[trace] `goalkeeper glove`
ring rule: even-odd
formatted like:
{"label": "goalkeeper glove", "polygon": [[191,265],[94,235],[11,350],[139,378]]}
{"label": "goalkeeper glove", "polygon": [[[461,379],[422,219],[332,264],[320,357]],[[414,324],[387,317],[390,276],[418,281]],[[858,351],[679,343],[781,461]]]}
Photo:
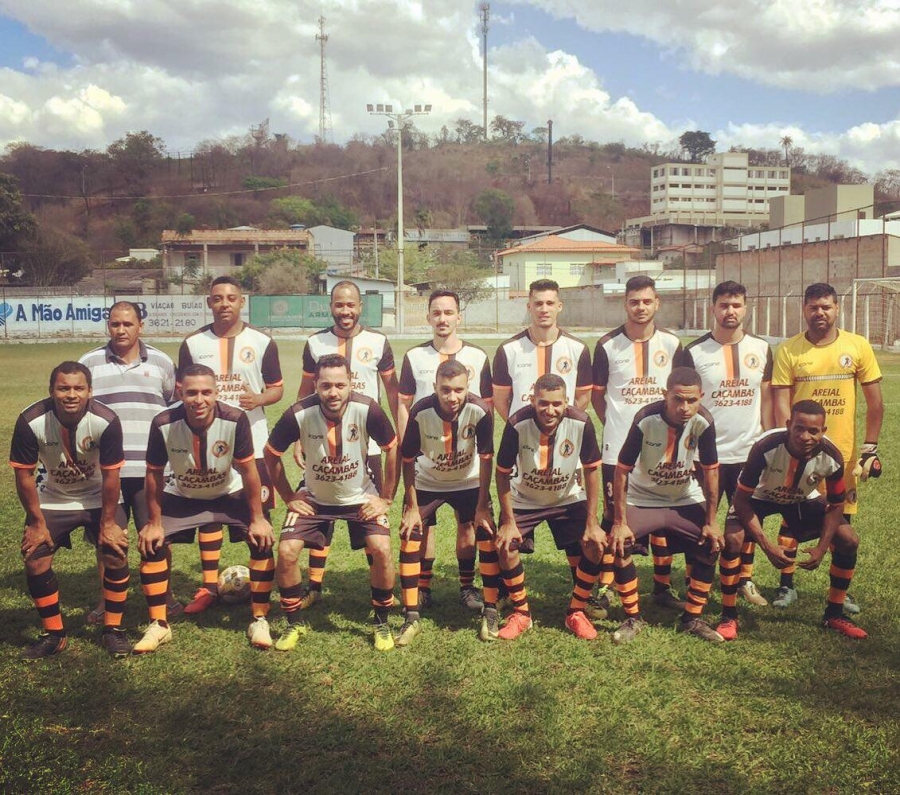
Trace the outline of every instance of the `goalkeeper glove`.
{"label": "goalkeeper glove", "polygon": [[867,443],[862,446],[859,459],[854,470],[854,475],[862,482],[866,481],[869,477],[876,478],[880,477],[882,470],[882,465],[877,453],[877,443]]}

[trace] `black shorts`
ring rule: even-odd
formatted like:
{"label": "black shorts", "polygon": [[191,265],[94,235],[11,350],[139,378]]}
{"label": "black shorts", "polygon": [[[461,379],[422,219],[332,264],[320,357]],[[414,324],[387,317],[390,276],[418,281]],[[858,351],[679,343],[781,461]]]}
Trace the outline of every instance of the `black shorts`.
{"label": "black shorts", "polygon": [[587,504],[585,500],[569,504],[533,510],[514,510],[514,519],[522,537],[518,550],[527,554],[533,553],[535,548],[534,531],[540,523],[546,521],[551,531],[557,549],[562,549],[581,542],[587,523]]}
{"label": "black shorts", "polygon": [[693,553],[698,551],[698,543],[702,537],[702,529],[706,522],[706,503],[693,503],[688,505],[668,507],[644,507],[627,505],[626,520],[635,537],[635,542],[639,542],[653,534],[665,535],[670,553]]}
{"label": "black shorts", "polygon": [[[38,547],[31,555],[32,560],[52,555],[59,547],[72,548],[71,535],[77,529],[83,527],[85,540],[95,546],[98,542],[100,523],[102,512],[102,508],[88,509],[72,509],[54,510],[43,508],[42,513],[52,540],[52,546],[45,544]],[[127,521],[122,505],[117,505],[115,521],[124,528]]]}
{"label": "black shorts", "polygon": [[[804,542],[820,537],[828,504],[824,498],[813,499],[790,505],[786,505],[750,498],[750,506],[762,525],[766,517],[778,514],[783,520],[778,534]],[[727,514],[725,529],[726,534],[740,531],[742,527],[732,507]],[[845,514],[844,521],[848,521]]]}
{"label": "black shorts", "polygon": [[718,468],[719,474],[719,503],[724,495],[729,506],[732,504],[734,495],[737,489],[738,480],[740,473],[744,467],[744,463],[732,463],[724,464],[720,463]]}
{"label": "black shorts", "polygon": [[430,527],[435,526],[437,510],[444,504],[450,505],[455,510],[459,524],[471,523],[474,519],[479,495],[479,488],[475,488],[453,491],[439,492],[416,489],[417,500],[419,505],[419,511],[424,525]]}
{"label": "black shorts", "polygon": [[135,528],[139,531],[148,521],[148,514],[145,493],[145,477],[127,477],[120,480],[120,486],[123,499],[123,505],[127,519],[133,521]]}
{"label": "black shorts", "polygon": [[275,493],[267,467],[266,467],[264,458],[256,458],[255,461],[261,484],[261,500],[262,506],[265,511],[270,511],[274,509],[276,504]]}
{"label": "black shorts", "polygon": [[603,463],[601,467],[603,502],[603,514],[605,518],[612,519],[613,515],[614,482],[615,478],[616,465],[612,465]]}
{"label": "black shorts", "polygon": [[205,500],[164,493],[161,505],[163,526],[167,543],[193,543],[196,529],[209,524],[229,524],[229,541],[242,542],[247,539],[247,532],[251,520],[250,511],[242,492],[236,492],[216,499]]}
{"label": "black shorts", "polygon": [[342,506],[325,505],[310,502],[316,512],[314,516],[302,516],[291,511],[287,512],[280,536],[282,540],[302,540],[305,546],[320,550],[331,545],[335,520],[347,521],[352,550],[365,549],[367,537],[374,535],[390,536],[390,524],[385,514],[372,521],[363,521],[357,517],[361,504]]}

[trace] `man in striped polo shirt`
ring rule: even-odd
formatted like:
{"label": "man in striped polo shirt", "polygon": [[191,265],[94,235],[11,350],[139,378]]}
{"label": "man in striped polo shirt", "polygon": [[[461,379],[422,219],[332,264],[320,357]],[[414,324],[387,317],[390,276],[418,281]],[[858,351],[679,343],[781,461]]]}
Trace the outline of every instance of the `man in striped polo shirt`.
{"label": "man in striped polo shirt", "polygon": [[[427,321],[433,330],[433,339],[413,348],[404,355],[399,383],[398,432],[400,439],[404,438],[411,407],[423,399],[434,394],[436,371],[442,362],[452,360],[460,362],[467,369],[468,391],[481,399],[491,408],[493,391],[488,355],[479,347],[461,340],[456,333],[461,320],[458,294],[448,290],[435,290],[429,298]],[[457,553],[461,603],[471,610],[481,610],[483,605],[474,583],[476,554],[474,525],[469,522],[461,523],[457,514]],[[435,534],[429,531],[436,525],[436,515],[432,514],[426,521],[424,545],[418,588],[420,607],[425,608],[432,605],[431,581],[435,556]]]}
{"label": "man in striped polo shirt", "polygon": [[[396,423],[398,416],[398,387],[393,353],[389,342],[383,333],[364,327],[359,323],[362,313],[362,302],[360,290],[354,282],[347,280],[336,283],[331,291],[330,304],[333,325],[310,336],[304,348],[302,356],[303,375],[297,398],[301,401],[315,392],[315,364],[323,355],[338,354],[347,360],[351,369],[351,390],[379,402],[383,385],[391,415]],[[302,599],[301,607],[305,609],[319,602],[322,597],[322,587],[329,550],[328,546],[321,549],[309,547],[309,586]],[[381,452],[377,444],[371,441],[366,463],[376,488],[380,488],[382,476]],[[300,446],[295,446],[294,459],[301,468],[305,466]]]}
{"label": "man in striped polo shirt", "polygon": [[[288,408],[274,427],[266,446],[266,459],[275,487],[288,507],[279,542],[277,574],[282,610],[288,618],[288,630],[276,641],[276,650],[291,651],[308,628],[299,616],[303,592],[298,559],[304,547],[326,548],[330,545],[335,521],[339,519],[347,522],[352,549],[365,549],[370,567],[371,600],[374,611],[374,643],[377,650],[386,651],[395,647],[388,623],[388,613],[393,601],[394,571],[387,514],[396,489],[398,469],[397,439],[387,415],[374,400],[351,390],[352,377],[349,362],[339,354],[326,354],[317,360],[314,372],[315,393]],[[283,453],[299,441],[307,460],[305,487],[295,489],[288,483],[282,461]],[[386,454],[381,487],[376,488],[366,461],[373,440]]]}
{"label": "man in striped polo shirt", "polygon": [[[493,451],[493,426],[491,409],[483,400],[469,392],[469,374],[466,366],[458,359],[444,361],[438,365],[432,392],[414,405],[402,444],[404,491],[404,507],[400,530],[400,577],[405,620],[396,640],[398,646],[409,645],[420,631],[418,594],[423,530],[436,527],[433,518],[440,506],[448,503],[457,515],[457,554],[473,545],[477,526],[492,533],[490,498]],[[474,576],[474,553],[471,565],[471,579],[463,585],[461,563],[460,601],[464,606],[482,608],[484,602],[472,583]],[[482,578],[487,581],[484,592],[491,592],[491,608],[496,604],[496,556],[493,552],[493,560],[486,561],[482,554]]]}
{"label": "man in striped polo shirt", "polygon": [[[147,522],[146,498],[144,494],[147,440],[152,419],[173,402],[175,390],[175,369],[171,358],[160,350],[142,341],[143,321],[140,307],[133,302],[119,301],[110,308],[107,328],[109,335],[108,343],[83,355],[79,361],[91,370],[94,399],[114,409],[122,424],[125,464],[120,473],[120,484],[126,517],[131,519],[138,532]],[[88,623],[98,624],[103,622],[104,604],[102,597],[96,608],[87,615]],[[178,615],[183,609],[169,591],[169,615]],[[98,566],[102,585],[103,571],[98,548]]]}
{"label": "man in striped polo shirt", "polygon": [[[262,488],[263,507],[268,513],[274,506],[274,495],[264,461],[264,447],[269,433],[264,408],[277,402],[283,397],[283,381],[277,347],[273,338],[243,322],[240,315],[245,300],[239,283],[232,276],[221,276],[212,281],[207,303],[213,314],[213,322],[188,336],[181,345],[178,364],[179,374],[192,363],[208,365],[216,375],[218,401],[241,409],[247,414],[251,427],[256,464]],[[200,528],[199,537],[203,583],[184,610],[187,615],[205,611],[217,601],[218,569],[223,538],[222,527],[208,526]],[[244,537],[239,532],[232,535],[232,540],[239,541]]]}

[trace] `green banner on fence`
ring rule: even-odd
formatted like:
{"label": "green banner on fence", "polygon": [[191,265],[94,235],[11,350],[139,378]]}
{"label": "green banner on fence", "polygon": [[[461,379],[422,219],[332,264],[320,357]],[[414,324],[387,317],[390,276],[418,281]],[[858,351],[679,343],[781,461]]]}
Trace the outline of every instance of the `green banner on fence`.
{"label": "green banner on fence", "polygon": [[[279,296],[250,296],[250,321],[252,325],[264,328],[326,328],[333,324],[329,306],[330,300],[328,295],[283,295]],[[380,327],[383,323],[383,296],[379,294],[366,294],[361,297],[363,309],[360,324],[371,327]]]}

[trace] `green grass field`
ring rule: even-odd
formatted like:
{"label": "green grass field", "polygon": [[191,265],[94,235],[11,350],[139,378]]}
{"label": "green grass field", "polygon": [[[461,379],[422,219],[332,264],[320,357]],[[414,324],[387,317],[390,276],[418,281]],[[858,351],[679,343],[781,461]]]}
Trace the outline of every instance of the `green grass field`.
{"label": "green grass field", "polygon": [[[477,620],[459,608],[451,515],[442,515],[435,578],[435,609],[426,614],[423,633],[411,648],[378,655],[371,646],[367,571],[363,553],[350,553],[346,533],[339,527],[325,582],[326,601],[309,613],[313,630],[291,654],[253,651],[244,638],[250,607],[217,607],[195,620],[175,620],[175,641],[149,657],[112,661],[97,644],[97,631],[84,623],[97,589],[93,552],[81,539],[55,557],[70,645],[64,654],[30,666],[17,660],[22,647],[38,634],[39,621],[26,592],[19,551],[22,517],[9,467],[0,474],[0,789],[12,793],[166,793],[423,792],[621,792],[900,793],[900,628],[898,516],[900,357],[881,356],[887,410],[880,448],[886,474],[864,488],[858,530],[863,540],[853,593],[864,608],[858,622],[871,633],[868,642],[852,642],[819,628],[829,568],[797,574],[801,600],[788,612],[742,607],[741,636],[735,643],[712,646],[674,632],[674,617],[646,604],[645,613],[653,626],[628,647],[613,647],[608,636],[622,618],[616,607],[596,643],[576,640],[561,625],[571,583],[564,557],[539,530],[538,552],[525,564],[536,628],[512,644],[483,644],[476,638]],[[61,360],[79,357],[89,346],[59,343],[0,347],[0,447],[6,452],[17,412],[46,393],[49,370]],[[183,601],[195,590],[200,571],[197,547],[177,546],[173,584]],[[290,401],[299,382],[301,343],[279,343],[288,399],[269,413],[270,426]],[[125,625],[134,640],[147,622],[135,551]],[[769,599],[778,583],[775,572],[760,553],[755,580]],[[247,562],[245,547],[225,545],[222,565]],[[651,572],[648,558],[639,558],[642,591],[649,592]],[[717,619],[720,601],[716,589],[706,614]],[[276,631],[284,624],[275,601],[271,618]],[[398,360],[410,342],[395,343]],[[675,582],[681,584],[681,562],[677,559]],[[177,344],[160,345],[174,356]]]}

